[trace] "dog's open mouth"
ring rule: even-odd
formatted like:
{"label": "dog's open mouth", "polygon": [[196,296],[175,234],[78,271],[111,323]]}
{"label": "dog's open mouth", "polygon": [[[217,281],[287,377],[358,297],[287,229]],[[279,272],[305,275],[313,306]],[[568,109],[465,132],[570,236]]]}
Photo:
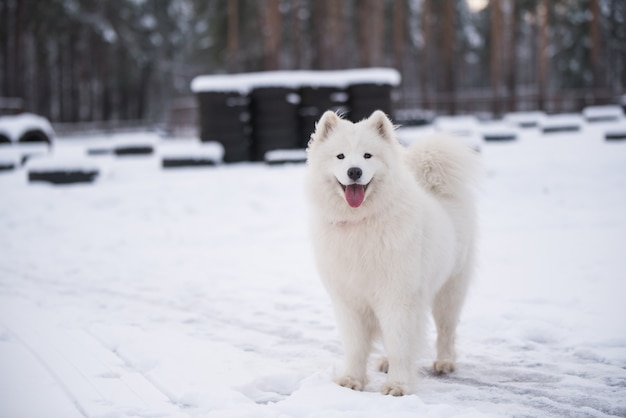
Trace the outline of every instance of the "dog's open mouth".
{"label": "dog's open mouth", "polygon": [[345,198],[350,207],[354,208],[358,208],[363,202],[365,198],[365,193],[370,183],[364,185],[360,184],[356,184],[344,185],[340,182],[339,183],[344,192]]}

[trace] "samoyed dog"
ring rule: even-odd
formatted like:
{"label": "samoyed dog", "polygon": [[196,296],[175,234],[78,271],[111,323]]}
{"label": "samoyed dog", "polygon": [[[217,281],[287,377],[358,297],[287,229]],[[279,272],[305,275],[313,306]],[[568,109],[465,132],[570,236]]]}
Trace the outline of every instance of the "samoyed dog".
{"label": "samoyed dog", "polygon": [[455,367],[455,333],[462,306],[474,267],[476,228],[475,200],[472,189],[481,169],[477,154],[463,143],[439,137],[419,142],[407,148],[397,142],[393,124],[382,111],[377,111],[361,122],[352,123],[329,111],[319,119],[307,149],[307,186],[311,209],[312,242],[319,273],[332,302],[346,356],[344,371],[336,380],[339,385],[361,391],[367,383],[366,366],[373,343],[380,338],[387,355],[380,361],[380,370],[387,373],[387,380],[382,389],[382,393],[398,396],[413,392],[417,373],[416,360],[425,338],[428,310],[432,311],[437,330],[437,356],[433,366],[436,374],[451,373]]}

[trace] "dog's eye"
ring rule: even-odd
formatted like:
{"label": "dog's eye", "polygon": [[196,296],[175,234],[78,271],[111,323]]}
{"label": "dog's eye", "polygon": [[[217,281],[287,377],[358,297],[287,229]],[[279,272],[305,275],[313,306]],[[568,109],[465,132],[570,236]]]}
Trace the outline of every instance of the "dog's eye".
{"label": "dog's eye", "polygon": [[342,153],[340,155],[339,153],[336,157],[340,160],[343,160],[345,157],[343,153]]}
{"label": "dog's eye", "polygon": [[366,153],[363,155],[364,159],[369,159],[373,156],[369,153]]}

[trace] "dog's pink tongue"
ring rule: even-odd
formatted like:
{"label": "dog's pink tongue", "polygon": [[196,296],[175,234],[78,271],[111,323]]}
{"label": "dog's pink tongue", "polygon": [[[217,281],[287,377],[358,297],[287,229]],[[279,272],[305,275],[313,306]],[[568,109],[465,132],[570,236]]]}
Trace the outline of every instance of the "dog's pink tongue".
{"label": "dog's pink tongue", "polygon": [[365,188],[363,185],[354,184],[346,186],[345,191],[345,196],[346,200],[351,207],[355,208],[359,207],[362,203],[364,199],[365,192]]}

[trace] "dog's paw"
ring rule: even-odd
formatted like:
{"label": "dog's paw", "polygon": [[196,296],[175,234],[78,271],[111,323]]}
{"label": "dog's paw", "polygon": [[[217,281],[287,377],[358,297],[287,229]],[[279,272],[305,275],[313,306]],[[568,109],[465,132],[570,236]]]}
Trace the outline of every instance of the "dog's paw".
{"label": "dog's paw", "polygon": [[388,373],[389,369],[389,363],[387,357],[382,357],[379,359],[378,366],[378,370],[383,373]]}
{"label": "dog's paw", "polygon": [[433,366],[434,370],[435,373],[440,375],[452,373],[455,369],[455,364],[453,361],[445,360],[438,360],[436,361],[435,361]]}
{"label": "dog's paw", "polygon": [[396,382],[386,382],[382,388],[382,392],[384,395],[399,396],[403,396],[408,394],[408,389],[406,386]]}
{"label": "dog's paw", "polygon": [[343,387],[358,391],[362,391],[364,386],[364,382],[361,381],[351,377],[352,376],[343,376],[337,379],[336,378],[336,383]]}

